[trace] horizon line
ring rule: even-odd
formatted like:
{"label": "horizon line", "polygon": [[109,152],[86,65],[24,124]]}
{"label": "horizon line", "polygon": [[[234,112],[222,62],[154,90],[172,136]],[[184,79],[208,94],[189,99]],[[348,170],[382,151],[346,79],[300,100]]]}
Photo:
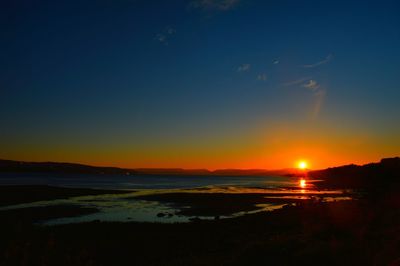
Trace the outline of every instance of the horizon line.
{"label": "horizon line", "polygon": [[[192,168],[170,167],[124,167],[118,166],[102,165],[90,164],[79,162],[52,161],[41,161],[43,160],[37,161],[31,160],[27,161],[21,160],[16,160],[0,158],[0,161],[6,161],[24,163],[45,163],[68,164],[72,164],[84,166],[104,168],[113,168],[127,170],[171,170],[196,171],[206,171],[212,173],[218,171],[226,171],[230,170],[241,171],[275,171],[290,170],[313,171],[349,165],[353,165],[360,166],[373,163],[379,163],[383,159],[387,158],[382,158],[377,162],[371,162],[364,164],[358,164],[352,163],[340,165],[326,167],[326,168],[317,169],[307,168],[302,170],[296,167],[289,167],[269,169],[267,168],[234,168],[230,167],[226,168],[217,168],[213,169],[205,168]],[[390,158],[398,158],[398,155],[393,157],[387,157]]]}

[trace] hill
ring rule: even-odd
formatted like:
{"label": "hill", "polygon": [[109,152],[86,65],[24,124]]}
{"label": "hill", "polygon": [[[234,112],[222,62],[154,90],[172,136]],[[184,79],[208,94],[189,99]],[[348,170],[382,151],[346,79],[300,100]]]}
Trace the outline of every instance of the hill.
{"label": "hill", "polygon": [[49,173],[72,174],[88,174],[105,175],[109,174],[118,175],[185,175],[208,176],[269,176],[273,175],[277,176],[292,175],[299,171],[295,169],[270,170],[260,169],[221,169],[212,171],[205,169],[192,169],[170,168],[142,168],[130,169],[114,167],[100,167],[71,163],[49,162],[30,162],[6,160],[0,160],[0,173]]}
{"label": "hill", "polygon": [[340,188],[365,188],[378,190],[381,188],[387,188],[391,186],[396,187],[400,184],[400,160],[399,156],[394,158],[386,158],[377,163],[371,163],[359,166],[354,164],[330,168],[323,170],[312,171],[308,172],[308,176],[314,179],[321,179],[322,181],[317,183],[319,187]]}

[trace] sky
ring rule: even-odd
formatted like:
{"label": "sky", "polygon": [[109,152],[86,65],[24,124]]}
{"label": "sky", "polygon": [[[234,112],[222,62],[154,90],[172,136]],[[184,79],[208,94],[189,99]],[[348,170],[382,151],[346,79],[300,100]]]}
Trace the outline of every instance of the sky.
{"label": "sky", "polygon": [[360,164],[400,155],[400,1],[300,1],[214,0],[160,1],[144,0],[50,1],[8,0],[0,2],[0,158],[30,161],[58,161],[122,167],[191,168],[260,168],[275,169],[291,167],[299,160],[306,160],[313,169],[352,163]]}

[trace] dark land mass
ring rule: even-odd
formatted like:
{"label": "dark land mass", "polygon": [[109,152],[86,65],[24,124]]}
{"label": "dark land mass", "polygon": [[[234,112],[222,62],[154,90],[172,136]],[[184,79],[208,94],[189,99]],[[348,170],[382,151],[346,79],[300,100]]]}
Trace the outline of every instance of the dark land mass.
{"label": "dark land mass", "polygon": [[[304,200],[272,212],[265,212],[229,219],[219,219],[210,221],[200,220],[184,224],[131,223],[113,223],[97,222],[56,226],[40,226],[33,223],[50,217],[78,215],[95,211],[91,209],[81,209],[76,206],[66,206],[18,211],[0,211],[0,265],[158,265],[336,265],[400,265],[400,206],[398,158],[383,160],[379,163],[362,166],[346,166],[308,173],[309,177],[324,180],[317,183],[321,188],[353,188],[363,191],[357,200],[333,202],[323,202],[316,200]],[[256,200],[259,195],[238,197],[222,196],[217,194],[213,200],[207,198],[204,194],[187,196],[170,193],[163,196],[163,200],[183,206],[190,204],[195,208],[215,210],[214,205],[224,210],[224,205],[238,205],[246,208]]]}
{"label": "dark land mass", "polygon": [[354,165],[355,164],[325,169],[325,170],[312,171],[308,172],[308,176],[315,179],[320,179],[323,181],[315,183],[319,188],[331,188],[362,189],[377,193],[386,193],[390,190],[394,189],[395,190],[399,189],[400,183],[400,160],[399,156],[394,158],[389,158],[383,159],[378,163],[372,163],[360,166]]}
{"label": "dark land mass", "polygon": [[7,213],[8,219],[0,218],[0,265],[126,265],[285,265],[397,265],[400,261],[400,201],[397,194],[395,202],[392,198],[372,202],[365,200],[322,203],[307,202],[268,213],[260,213],[237,218],[211,221],[200,221],[183,224],[125,223],[109,223],[97,222],[56,226],[40,226],[29,224],[17,219],[10,219],[14,214]]}
{"label": "dark land mass", "polygon": [[59,173],[66,174],[70,173],[75,174],[125,174],[136,174],[135,170],[129,169],[125,169],[114,167],[97,167],[80,164],[72,163],[46,162],[28,162],[20,161],[4,160],[0,160],[0,172],[7,173]]}
{"label": "dark land mass", "polygon": [[101,167],[70,163],[46,162],[29,162],[6,160],[0,160],[0,173],[47,173],[70,174],[116,175],[173,175],[218,176],[287,176],[299,177],[308,174],[310,177],[326,179],[324,183],[326,187],[358,187],[367,185],[368,179],[381,178],[378,176],[384,176],[383,180],[396,181],[400,167],[400,157],[382,159],[379,163],[372,163],[361,166],[355,164],[313,171],[302,170],[291,168],[275,170],[257,169],[219,169],[212,171],[205,169],[156,168],[143,168],[131,169],[112,167]]}
{"label": "dark land mass", "polygon": [[26,203],[37,201],[41,201],[57,199],[64,199],[72,197],[91,195],[114,194],[122,194],[127,193],[127,191],[117,190],[99,190],[95,189],[75,188],[67,188],[46,186],[14,185],[8,186],[0,186],[0,206],[4,206],[17,204]]}
{"label": "dark land mass", "polygon": [[66,217],[73,217],[90,214],[98,212],[98,209],[94,208],[82,207],[75,205],[58,205],[56,206],[30,207],[17,209],[4,210],[0,211],[0,219],[2,224],[11,224],[16,223],[20,225],[31,225],[39,222],[57,218]]}
{"label": "dark land mass", "polygon": [[172,175],[177,176],[184,175],[207,176],[268,176],[299,175],[302,171],[292,168],[276,170],[254,169],[221,169],[212,171],[205,169],[192,169],[170,168],[142,168],[132,169],[113,167],[100,167],[71,163],[49,162],[30,162],[6,160],[0,160],[0,173],[45,173],[68,174],[80,174],[103,175]]}
{"label": "dark land mass", "polygon": [[[263,208],[263,206],[256,206],[259,204],[270,204],[277,205],[303,202],[305,199],[296,198],[294,197],[306,196],[303,194],[295,194],[291,193],[285,194],[278,194],[281,196],[292,196],[293,198],[268,198],[278,195],[271,193],[242,193],[238,194],[226,193],[191,193],[178,192],[174,193],[153,194],[135,197],[136,198],[151,201],[156,201],[166,203],[172,205],[180,211],[175,214],[189,216],[212,216],[216,217],[222,215],[231,215],[240,212],[246,212],[258,210]],[[323,197],[328,196],[345,196],[342,194],[319,194],[315,195],[311,194],[306,195],[312,201],[318,200],[322,201]]]}

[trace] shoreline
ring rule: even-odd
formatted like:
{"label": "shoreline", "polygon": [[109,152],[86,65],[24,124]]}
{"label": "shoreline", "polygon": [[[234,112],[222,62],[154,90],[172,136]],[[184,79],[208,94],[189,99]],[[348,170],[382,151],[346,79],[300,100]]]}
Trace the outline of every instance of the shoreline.
{"label": "shoreline", "polygon": [[[258,265],[262,264],[275,265],[321,265],[322,261],[326,265],[384,265],[396,261],[399,256],[397,249],[391,249],[400,243],[398,224],[400,216],[399,208],[384,209],[380,203],[372,204],[363,200],[323,203],[305,202],[296,206],[291,206],[271,212],[258,213],[235,218],[209,221],[205,220],[186,223],[165,224],[161,223],[119,222],[95,222],[50,226],[43,226],[24,224],[2,224],[0,231],[2,235],[0,246],[3,252],[0,256],[0,264],[5,265],[19,264],[23,258],[28,259],[31,264],[42,264],[42,259],[46,259],[48,265],[85,265],[89,262],[95,265],[124,265],[129,262],[135,265]],[[393,220],[393,215],[399,218]]]}
{"label": "shoreline", "polygon": [[[228,216],[242,212],[246,213],[264,209],[269,203],[272,207],[279,205],[285,205],[298,204],[305,201],[318,201],[322,202],[325,196],[342,196],[342,194],[310,194],[310,195],[298,193],[294,194],[290,193],[284,193],[280,194],[272,193],[200,193],[173,192],[175,193],[169,193],[151,194],[133,197],[132,198],[150,201],[155,201],[167,204],[169,204],[179,210],[176,214],[187,216],[206,216],[211,217]],[[284,196],[292,196],[289,198]]]}
{"label": "shoreline", "polygon": [[[29,220],[34,221],[35,217],[46,219],[46,215],[35,216],[33,209],[40,213],[47,209],[51,214],[47,219],[70,218],[76,217],[78,222],[101,219],[108,211],[107,202],[118,208],[124,208],[127,214],[116,220],[126,222],[143,220],[140,215],[152,208],[153,217],[146,215],[146,221],[163,222],[189,222],[189,220],[230,218],[263,211],[273,211],[287,205],[295,205],[306,201],[315,202],[323,202],[329,199],[342,198],[347,195],[339,192],[329,193],[315,192],[311,189],[309,193],[294,191],[271,193],[270,188],[263,193],[257,187],[252,194],[249,189],[245,188],[243,193],[216,192],[200,190],[156,190],[141,194],[142,191],[109,190],[72,188],[30,185],[26,186],[0,186],[0,198],[7,198],[0,205],[0,216],[6,212],[13,213],[18,217],[30,217],[22,214],[31,212],[32,216]],[[79,220],[80,215],[99,213],[95,217]],[[146,208],[135,213],[131,212],[129,208]],[[66,205],[70,208],[65,216],[61,211]],[[151,207],[146,207],[149,203]]]}
{"label": "shoreline", "polygon": [[74,188],[54,186],[42,185],[0,185],[0,207],[4,206],[21,204],[33,202],[38,201],[43,201],[61,199],[66,199],[72,197],[92,195],[119,194],[123,194],[128,192],[121,190],[105,190],[101,189],[79,188]]}
{"label": "shoreline", "polygon": [[[300,200],[295,206],[290,205],[271,212],[261,212],[233,218],[210,220],[197,220],[187,223],[121,222],[103,222],[97,221],[72,224],[45,226],[36,224],[34,220],[63,215],[73,216],[92,212],[97,210],[65,205],[55,207],[47,206],[42,209],[32,208],[24,210],[0,211],[0,265],[88,265],[125,265],[129,262],[135,265],[256,265],[264,264],[275,265],[321,265],[321,263],[328,265],[385,265],[396,261],[399,257],[396,247],[400,245],[400,195],[394,194],[378,200],[363,199],[333,202],[322,202],[314,200]],[[224,202],[231,196],[237,197],[241,194],[217,195],[213,198],[208,198],[210,203]],[[189,201],[193,194],[188,193],[187,197],[177,194],[164,196],[181,198],[181,203]],[[204,198],[212,195],[200,194],[197,204],[204,204]],[[261,195],[255,194],[244,200],[245,205]],[[229,202],[235,206],[237,199]]]}

